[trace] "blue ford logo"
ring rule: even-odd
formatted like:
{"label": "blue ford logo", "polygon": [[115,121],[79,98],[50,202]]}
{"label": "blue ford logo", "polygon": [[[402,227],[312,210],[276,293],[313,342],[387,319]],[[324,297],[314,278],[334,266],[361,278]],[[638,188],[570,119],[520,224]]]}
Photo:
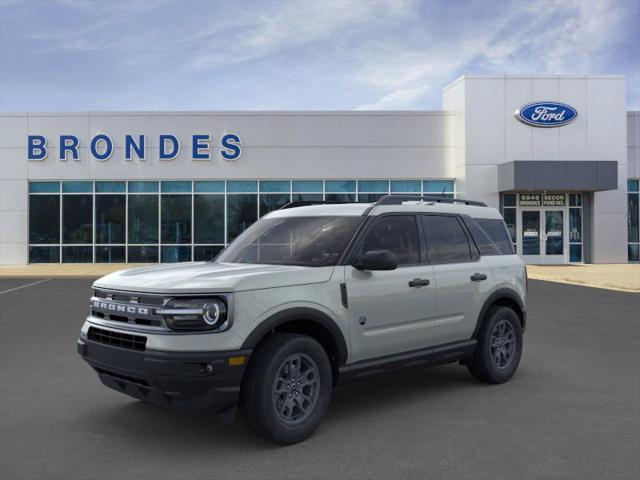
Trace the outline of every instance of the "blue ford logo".
{"label": "blue ford logo", "polygon": [[572,107],[566,104],[554,102],[534,102],[524,106],[515,112],[516,118],[529,125],[539,127],[558,127],[572,122],[577,117],[577,111]]}

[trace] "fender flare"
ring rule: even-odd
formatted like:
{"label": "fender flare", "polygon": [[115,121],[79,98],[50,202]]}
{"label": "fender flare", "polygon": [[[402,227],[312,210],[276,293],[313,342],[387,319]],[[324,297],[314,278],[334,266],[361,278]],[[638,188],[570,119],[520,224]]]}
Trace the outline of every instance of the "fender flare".
{"label": "fender flare", "polygon": [[526,310],[521,298],[515,291],[509,288],[499,288],[488,296],[483,305],[479,313],[474,331],[472,337],[475,338],[481,326],[483,320],[490,307],[499,300],[506,299],[517,304],[521,312],[516,312],[520,318],[522,326],[522,331],[524,332],[526,325]]}
{"label": "fender flare", "polygon": [[294,307],[277,312],[263,321],[251,332],[242,345],[242,349],[254,349],[264,336],[277,327],[291,321],[298,321],[302,320],[312,322],[324,328],[330,334],[336,345],[338,358],[338,366],[345,365],[348,355],[347,343],[342,332],[336,323],[330,316],[325,313],[315,309],[306,307]]}

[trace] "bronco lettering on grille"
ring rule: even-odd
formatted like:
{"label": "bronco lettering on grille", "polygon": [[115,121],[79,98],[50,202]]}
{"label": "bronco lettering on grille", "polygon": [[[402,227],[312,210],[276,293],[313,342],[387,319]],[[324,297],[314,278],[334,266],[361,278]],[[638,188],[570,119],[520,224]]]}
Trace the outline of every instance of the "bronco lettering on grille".
{"label": "bronco lettering on grille", "polygon": [[97,301],[97,300],[92,303],[94,308],[116,312],[117,312],[146,315],[150,314],[149,308],[145,307],[139,307],[101,301]]}

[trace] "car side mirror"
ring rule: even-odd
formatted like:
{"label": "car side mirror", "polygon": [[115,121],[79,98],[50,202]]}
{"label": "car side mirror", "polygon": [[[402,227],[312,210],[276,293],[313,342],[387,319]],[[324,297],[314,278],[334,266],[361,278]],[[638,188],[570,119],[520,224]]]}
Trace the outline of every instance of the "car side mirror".
{"label": "car side mirror", "polygon": [[398,264],[398,260],[396,254],[387,249],[379,249],[375,250],[370,250],[364,253],[361,259],[352,266],[359,270],[393,270],[397,268]]}

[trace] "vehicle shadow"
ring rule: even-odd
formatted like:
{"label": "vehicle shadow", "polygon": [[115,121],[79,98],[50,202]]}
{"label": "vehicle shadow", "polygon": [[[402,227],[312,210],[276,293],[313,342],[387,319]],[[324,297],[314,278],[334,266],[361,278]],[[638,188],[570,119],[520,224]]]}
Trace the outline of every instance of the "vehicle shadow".
{"label": "vehicle shadow", "polygon": [[[91,425],[110,438],[127,438],[135,441],[139,449],[155,450],[166,447],[168,440],[177,445],[194,443],[202,447],[214,447],[219,454],[237,449],[256,450],[265,450],[281,448],[252,434],[243,424],[238,414],[233,424],[223,424],[210,417],[161,407],[144,402],[126,399],[121,403],[105,409],[104,402],[89,411]],[[320,430],[326,432],[336,428],[345,421],[352,422],[360,417],[367,418],[373,415],[389,415],[403,406],[410,405],[429,397],[436,399],[459,391],[482,388],[482,384],[474,380],[463,367],[451,365],[441,367],[386,374],[364,381],[335,388],[327,417]]]}

